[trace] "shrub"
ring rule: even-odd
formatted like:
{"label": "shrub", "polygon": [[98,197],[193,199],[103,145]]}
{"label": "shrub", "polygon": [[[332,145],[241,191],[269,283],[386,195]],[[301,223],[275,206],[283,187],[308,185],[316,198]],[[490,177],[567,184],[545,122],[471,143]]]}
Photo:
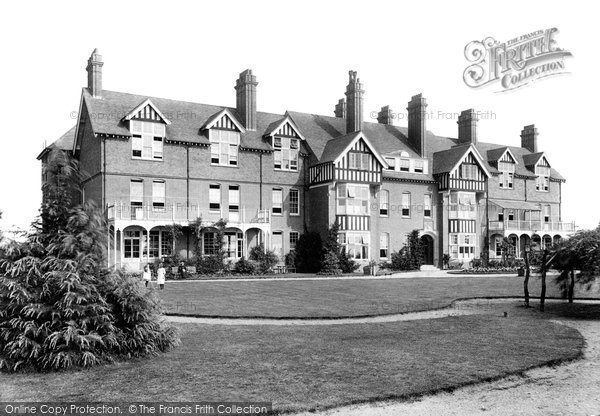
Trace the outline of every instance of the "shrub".
{"label": "shrub", "polygon": [[55,165],[50,160],[49,165],[56,167],[54,181],[44,184],[44,199],[39,220],[25,242],[13,242],[0,253],[0,305],[0,369],[10,372],[28,368],[39,370],[52,370],[75,367],[87,367],[121,358],[140,357],[165,351],[178,343],[175,328],[162,322],[160,304],[154,292],[141,287],[139,279],[106,269],[106,236],[108,231],[103,213],[91,204],[71,209],[71,189],[77,181],[77,167],[74,163]]}
{"label": "shrub", "polygon": [[296,267],[296,251],[294,250],[292,250],[286,254],[285,257],[284,261],[286,266],[289,267]]}
{"label": "shrub", "polygon": [[254,274],[256,271],[256,265],[251,261],[247,260],[243,257],[237,261],[234,266],[234,272],[239,274],[250,275]]}
{"label": "shrub", "polygon": [[269,250],[265,250],[263,243],[251,248],[249,255],[249,259],[258,262],[258,271],[261,273],[269,273],[273,267],[277,264],[279,260],[277,256],[273,251]]}
{"label": "shrub", "polygon": [[357,270],[361,266],[357,262],[353,260],[349,254],[346,251],[345,247],[342,247],[339,257],[339,264],[340,268],[343,273],[352,273]]}
{"label": "shrub", "polygon": [[315,232],[306,232],[299,237],[296,246],[296,254],[295,258],[297,271],[304,273],[315,273],[319,271],[321,267],[320,260],[323,254],[322,240],[319,233]]}
{"label": "shrub", "polygon": [[402,270],[406,271],[415,270],[419,270],[421,265],[423,264],[423,247],[419,237],[419,230],[414,230],[409,234],[406,246],[397,252],[393,253],[391,257],[392,261],[392,268],[395,270]]}

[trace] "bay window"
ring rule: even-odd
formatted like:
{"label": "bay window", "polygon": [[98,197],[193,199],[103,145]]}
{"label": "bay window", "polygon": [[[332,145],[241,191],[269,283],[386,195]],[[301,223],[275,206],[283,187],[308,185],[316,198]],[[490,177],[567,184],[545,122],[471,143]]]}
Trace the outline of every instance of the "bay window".
{"label": "bay window", "polygon": [[161,123],[136,121],[137,120],[130,120],[130,131],[132,135],[132,158],[151,160],[163,160],[163,143],[165,136],[165,125]]}
{"label": "bay window", "polygon": [[476,236],[475,234],[455,233],[450,233],[450,249],[451,257],[457,259],[468,259],[473,258],[475,254]]}
{"label": "bay window", "polygon": [[369,215],[369,185],[339,184],[337,191],[337,215]]}
{"label": "bay window", "polygon": [[293,138],[275,136],[273,137],[274,159],[274,169],[278,170],[293,171],[298,171],[298,166],[299,144],[299,139]]}
{"label": "bay window", "polygon": [[211,164],[226,166],[238,166],[238,150],[240,142],[240,133],[236,131],[216,129],[210,129],[209,138],[211,145]]}
{"label": "bay window", "polygon": [[338,239],[339,243],[346,249],[346,252],[351,258],[359,260],[364,260],[369,258],[369,232],[346,232],[339,234]]}

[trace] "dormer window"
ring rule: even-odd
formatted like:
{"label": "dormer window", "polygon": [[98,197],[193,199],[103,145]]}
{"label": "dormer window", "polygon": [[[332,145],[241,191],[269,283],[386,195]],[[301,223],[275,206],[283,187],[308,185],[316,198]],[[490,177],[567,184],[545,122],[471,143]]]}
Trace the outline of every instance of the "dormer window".
{"label": "dormer window", "polygon": [[385,157],[384,159],[388,166],[388,170],[392,170],[392,171],[396,169],[396,158],[392,157]]}
{"label": "dormer window", "polygon": [[499,182],[499,187],[505,189],[513,189],[513,181],[515,169],[515,164],[511,162],[504,162],[500,161],[502,162],[498,162],[498,170],[501,172]]}
{"label": "dormer window", "polygon": [[274,136],[273,138],[274,158],[274,169],[289,171],[298,171],[299,139],[294,138]]}
{"label": "dormer window", "polygon": [[209,138],[211,145],[211,164],[225,166],[238,166],[238,152],[240,141],[240,134],[238,131],[217,129],[210,129]]}
{"label": "dormer window", "polygon": [[132,158],[148,160],[163,160],[163,144],[165,136],[165,125],[161,123],[131,120],[130,123],[130,130],[132,134]]}
{"label": "dormer window", "polygon": [[535,169],[535,172],[537,176],[536,181],[536,190],[543,192],[549,192],[549,185],[550,167],[546,166],[541,166],[537,165]]}
{"label": "dormer window", "polygon": [[410,170],[410,159],[406,158],[402,158],[401,157],[399,166],[401,172],[409,172]]}

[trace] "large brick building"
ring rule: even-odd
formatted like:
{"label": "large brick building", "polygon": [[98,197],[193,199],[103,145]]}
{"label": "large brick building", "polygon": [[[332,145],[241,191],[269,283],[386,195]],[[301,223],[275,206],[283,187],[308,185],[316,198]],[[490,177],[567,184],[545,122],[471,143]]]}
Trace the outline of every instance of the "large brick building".
{"label": "large brick building", "polygon": [[[67,149],[78,161],[87,178],[82,185],[82,198],[105,206],[110,226],[110,263],[131,268],[173,252],[168,227],[175,222],[185,226],[199,218],[208,225],[222,218],[228,221],[225,244],[230,262],[246,255],[251,247],[261,242],[282,256],[291,250],[304,230],[324,231],[337,220],[340,226],[340,241],[357,261],[389,260],[391,253],[402,247],[410,230],[419,229],[426,248],[425,262],[439,266],[445,253],[458,262],[480,257],[488,246],[491,259],[500,256],[500,240],[506,235],[521,254],[526,244],[539,247],[574,232],[574,224],[561,222],[561,187],[564,180],[538,146],[538,132],[533,125],[522,128],[520,147],[480,142],[477,133],[478,114],[473,110],[463,111],[458,120],[458,138],[439,137],[426,129],[426,99],[418,94],[408,102],[408,128],[393,126],[390,107],[382,107],[376,123],[363,121],[363,87],[356,73],[350,70],[345,99],[338,100],[333,117],[287,111],[281,115],[257,111],[257,79],[250,69],[241,73],[235,84],[236,108],[231,108],[116,92],[102,89],[102,58],[95,49],[87,62],[88,84],[82,91],[77,124],[38,156],[44,165],[52,149]],[[174,248],[183,257],[193,256],[196,240],[186,228]],[[215,233],[209,230],[200,238],[201,252],[208,254],[213,250]]]}

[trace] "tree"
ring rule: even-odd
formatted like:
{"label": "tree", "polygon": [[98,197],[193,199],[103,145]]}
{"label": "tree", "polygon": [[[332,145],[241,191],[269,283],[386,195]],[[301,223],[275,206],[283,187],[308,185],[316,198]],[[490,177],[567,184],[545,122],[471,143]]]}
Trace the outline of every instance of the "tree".
{"label": "tree", "polygon": [[55,178],[44,185],[44,199],[39,217],[25,242],[11,242],[0,254],[0,357],[0,370],[15,371],[28,368],[43,370],[77,367],[87,367],[121,358],[140,357],[165,351],[178,343],[175,327],[161,323],[161,305],[153,291],[144,290],[137,279],[106,268],[106,237],[108,229],[103,212],[91,204],[72,207],[71,190],[78,186],[78,169],[76,163],[63,158],[52,158],[48,166]]}
{"label": "tree", "polygon": [[552,262],[553,267],[561,272],[556,281],[563,293],[568,299],[571,304],[573,301],[575,282],[583,285],[590,284],[594,277],[600,274],[600,227],[593,230],[588,230],[580,231],[571,237],[560,242],[554,249],[555,255]]}
{"label": "tree", "polygon": [[322,257],[323,245],[320,234],[316,232],[304,232],[299,238],[297,242],[295,251],[296,253],[295,259],[297,271],[303,273],[315,273],[319,271],[321,266],[320,261]]}
{"label": "tree", "polygon": [[277,263],[279,259],[275,252],[271,250],[266,250],[262,242],[251,249],[249,255],[249,260],[255,261],[258,265],[259,271],[261,273],[266,273],[270,272]]}
{"label": "tree", "polygon": [[392,258],[392,269],[397,270],[419,270],[421,265],[423,264],[424,248],[419,236],[419,230],[414,230],[408,235],[406,244],[402,249],[395,253],[392,253],[391,260]]}

